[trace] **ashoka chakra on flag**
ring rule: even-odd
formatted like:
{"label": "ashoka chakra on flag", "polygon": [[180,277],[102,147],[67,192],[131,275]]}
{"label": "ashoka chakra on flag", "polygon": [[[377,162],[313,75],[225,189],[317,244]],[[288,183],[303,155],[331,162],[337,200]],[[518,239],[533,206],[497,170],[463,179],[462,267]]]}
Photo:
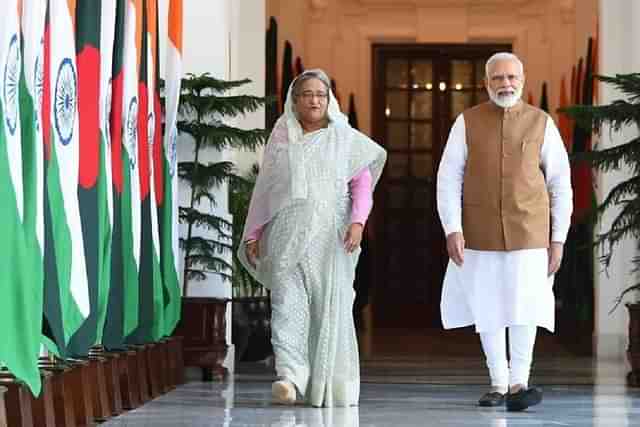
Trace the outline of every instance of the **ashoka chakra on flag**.
{"label": "ashoka chakra on flag", "polygon": [[35,119],[36,123],[36,128],[40,130],[41,115],[42,109],[42,103],[44,91],[44,75],[43,60],[44,38],[42,38],[40,48],[34,66],[34,77],[35,105],[35,109],[36,115]]}
{"label": "ashoka chakra on flag", "polygon": [[4,105],[6,117],[5,119],[9,132],[13,136],[16,132],[18,112],[18,90],[20,71],[20,55],[17,36],[15,33],[9,43],[5,65],[3,80],[3,87]]}
{"label": "ashoka chakra on flag", "polygon": [[70,58],[64,58],[59,67],[56,81],[54,111],[55,125],[58,136],[63,145],[67,145],[72,139],[75,119],[77,106],[77,86],[76,73]]}
{"label": "ashoka chakra on flag", "polygon": [[126,132],[125,136],[126,140],[126,145],[129,152],[130,168],[134,169],[136,165],[137,153],[137,129],[138,107],[138,102],[136,97],[132,97],[129,103],[129,105],[126,122]]}
{"label": "ashoka chakra on flag", "polygon": [[148,145],[152,147],[154,142],[155,130],[155,116],[153,112],[148,113],[147,122],[147,130],[148,134],[147,135]]}
{"label": "ashoka chakra on flag", "polygon": [[174,175],[176,171],[177,161],[177,130],[175,126],[171,128],[169,153],[170,159],[169,172],[171,176],[175,176]]}

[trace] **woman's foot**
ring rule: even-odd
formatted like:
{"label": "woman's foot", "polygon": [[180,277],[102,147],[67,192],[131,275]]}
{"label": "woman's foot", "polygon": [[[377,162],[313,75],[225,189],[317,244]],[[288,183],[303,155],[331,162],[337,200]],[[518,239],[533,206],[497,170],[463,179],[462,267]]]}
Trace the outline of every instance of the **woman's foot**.
{"label": "woman's foot", "polygon": [[272,398],[274,403],[286,405],[291,405],[295,404],[296,398],[296,390],[294,385],[289,381],[284,379],[276,381],[272,384]]}

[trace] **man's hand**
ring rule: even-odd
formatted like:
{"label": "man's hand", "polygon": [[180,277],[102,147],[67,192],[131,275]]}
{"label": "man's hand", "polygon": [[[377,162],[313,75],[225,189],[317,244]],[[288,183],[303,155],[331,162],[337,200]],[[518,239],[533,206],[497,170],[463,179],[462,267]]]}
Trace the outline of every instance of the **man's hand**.
{"label": "man's hand", "polygon": [[253,241],[246,242],[246,255],[249,262],[255,269],[257,261],[259,259],[259,255],[258,242],[257,240],[251,240]]}
{"label": "man's hand", "polygon": [[352,253],[360,244],[362,239],[363,225],[359,223],[352,223],[348,229],[345,235],[344,242],[344,247],[348,253]]}
{"label": "man's hand", "polygon": [[464,258],[464,253],[465,241],[462,232],[452,232],[447,237],[447,251],[450,259],[459,267],[463,266]]}
{"label": "man's hand", "polygon": [[563,243],[559,242],[551,242],[550,247],[548,250],[548,277],[556,273],[560,267],[563,255]]}

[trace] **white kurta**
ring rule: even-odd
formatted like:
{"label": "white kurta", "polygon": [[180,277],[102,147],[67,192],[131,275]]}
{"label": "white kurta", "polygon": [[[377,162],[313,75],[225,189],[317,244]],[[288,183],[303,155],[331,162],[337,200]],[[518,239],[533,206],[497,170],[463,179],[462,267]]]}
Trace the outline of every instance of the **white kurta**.
{"label": "white kurta", "polygon": [[[537,325],[554,332],[554,311],[553,276],[548,277],[548,250],[543,248],[509,251],[484,251],[465,249],[462,268],[449,261],[444,281],[441,304],[442,322],[446,329],[475,325],[477,332],[490,332],[513,325]],[[572,192],[568,156],[560,135],[552,119],[548,116],[542,148],[540,167],[544,174],[550,202],[552,241],[564,243],[569,229],[572,209]],[[438,171],[437,192],[437,203],[439,215],[446,235],[455,232],[463,232],[462,221],[462,204],[463,180],[467,156],[466,133],[463,115],[459,115],[451,130]]]}

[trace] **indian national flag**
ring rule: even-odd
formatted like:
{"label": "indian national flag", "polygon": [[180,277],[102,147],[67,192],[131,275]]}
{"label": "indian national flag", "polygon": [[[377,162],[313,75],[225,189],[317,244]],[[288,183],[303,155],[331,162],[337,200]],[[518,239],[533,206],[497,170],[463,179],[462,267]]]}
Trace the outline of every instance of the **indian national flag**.
{"label": "indian national flag", "polygon": [[162,282],[159,265],[159,254],[155,247],[158,240],[157,220],[152,183],[151,153],[155,131],[155,120],[153,104],[153,81],[154,75],[151,40],[151,16],[155,16],[155,3],[151,0],[142,0],[142,7],[138,12],[139,21],[141,29],[138,94],[139,103],[138,116],[138,134],[139,142],[138,147],[140,194],[141,228],[140,243],[141,247],[139,271],[139,326],[131,341],[140,343],[154,341],[161,337],[155,333],[154,327],[158,321],[162,324],[162,318],[158,319],[159,315],[163,315],[162,304]]}
{"label": "indian national flag", "polygon": [[[24,381],[35,395],[40,394],[41,384],[37,362],[39,351],[42,305],[42,257],[36,234],[36,209],[31,197],[36,182],[23,183],[23,179],[35,180],[37,172],[27,171],[27,177],[23,177],[23,160],[34,161],[34,105],[26,84],[21,43],[19,3],[15,0],[8,0],[3,5],[3,11],[0,15],[0,115],[0,198],[2,206],[0,210],[0,233],[2,240],[0,247],[0,259],[4,260],[0,273],[0,322],[3,332],[0,342],[0,363],[7,367],[16,377]],[[24,131],[29,138],[25,147],[20,143]],[[22,129],[21,124],[30,119],[31,129]],[[26,158],[22,154],[23,148],[28,152]],[[27,188],[30,192],[26,195],[22,188]]]}
{"label": "indian national flag", "polygon": [[[41,339],[43,302],[44,266],[43,261],[44,239],[44,172],[42,110],[44,67],[44,35],[46,12],[46,3],[39,0],[22,0],[21,18],[22,22],[23,57],[22,78],[20,88],[21,134],[23,173],[23,224],[33,270],[27,273],[31,278],[32,293],[29,297],[30,307],[25,307],[25,312],[30,314],[30,321],[23,326],[23,335],[31,346],[31,358],[27,359],[32,363],[37,363],[33,358],[39,351]],[[40,379],[37,374],[38,384]]]}
{"label": "indian national flag", "polygon": [[15,190],[16,204],[20,219],[22,219],[23,207],[21,136],[20,127],[21,127],[19,99],[20,92],[19,90],[22,62],[20,24],[20,18],[17,0],[9,0],[7,5],[3,24],[0,30],[3,38],[0,50],[2,65],[0,76],[2,80],[2,98],[5,114],[4,126],[5,130],[6,146],[11,162],[8,166]]}
{"label": "indian national flag", "polygon": [[45,314],[50,332],[57,348],[49,348],[65,355],[68,341],[89,315],[90,309],[87,272],[85,259],[83,231],[79,208],[78,193],[80,162],[78,104],[78,74],[76,64],[74,30],[75,0],[49,0],[49,43],[45,61],[49,68],[48,83],[45,78],[45,86],[49,91],[43,104],[50,110],[42,112],[51,119],[44,127],[45,134],[50,132],[49,138],[45,135],[46,176],[45,209]]}
{"label": "indian national flag", "polygon": [[46,12],[46,3],[40,0],[22,0],[22,31],[24,44],[23,49],[23,57],[24,91],[21,87],[22,145],[24,190],[24,204],[25,228],[36,235],[41,253],[44,247],[43,182],[44,167],[43,148],[43,132],[41,116],[42,107],[44,70],[44,36]]}
{"label": "indian national flag", "polygon": [[181,306],[181,288],[178,275],[178,256],[179,252],[178,243],[178,192],[177,169],[177,122],[178,106],[181,88],[182,68],[182,45],[183,7],[182,0],[170,0],[169,6],[165,96],[166,101],[165,124],[165,131],[163,147],[163,196],[159,201],[159,215],[161,223],[160,230],[162,275],[167,293],[167,300],[165,304],[165,335],[171,335],[180,318]]}
{"label": "indian national flag", "polygon": [[166,307],[169,300],[169,290],[166,282],[162,276],[161,261],[160,224],[160,208],[164,195],[164,174],[162,150],[162,126],[161,122],[162,112],[160,97],[160,83],[159,26],[159,4],[157,0],[153,0],[155,7],[152,17],[154,24],[151,32],[153,64],[153,84],[150,88],[154,116],[153,137],[151,146],[152,166],[152,214],[154,233],[154,249],[157,259],[157,266],[161,280],[159,284],[155,282],[155,309],[157,314],[154,320],[154,335],[159,338],[166,334]]}
{"label": "indian national flag", "polygon": [[124,311],[123,326],[125,336],[131,334],[138,325],[139,288],[138,279],[140,260],[141,215],[140,196],[140,167],[138,155],[138,116],[139,104],[138,93],[139,47],[141,30],[137,15],[141,8],[141,0],[126,0],[124,7],[124,25],[123,54],[122,112],[121,191],[120,212],[113,213],[120,216],[122,228],[121,233],[123,276],[123,306]]}
{"label": "indian national flag", "polygon": [[161,138],[159,138],[161,115],[159,108],[159,98],[157,81],[158,77],[159,63],[157,43],[158,23],[158,0],[146,0],[146,35],[146,47],[145,52],[147,60],[147,76],[146,80],[147,92],[147,142],[145,151],[148,158],[148,167],[149,193],[148,197],[143,203],[143,209],[148,209],[148,214],[143,213],[143,217],[149,224],[151,232],[150,251],[152,256],[151,265],[153,292],[152,304],[153,312],[151,327],[151,337],[155,342],[164,336],[164,317],[165,303],[163,282],[160,265],[160,247],[156,187],[159,182],[156,178],[156,174],[161,174],[162,170],[157,168],[156,155],[160,151],[155,148],[160,148]]}

